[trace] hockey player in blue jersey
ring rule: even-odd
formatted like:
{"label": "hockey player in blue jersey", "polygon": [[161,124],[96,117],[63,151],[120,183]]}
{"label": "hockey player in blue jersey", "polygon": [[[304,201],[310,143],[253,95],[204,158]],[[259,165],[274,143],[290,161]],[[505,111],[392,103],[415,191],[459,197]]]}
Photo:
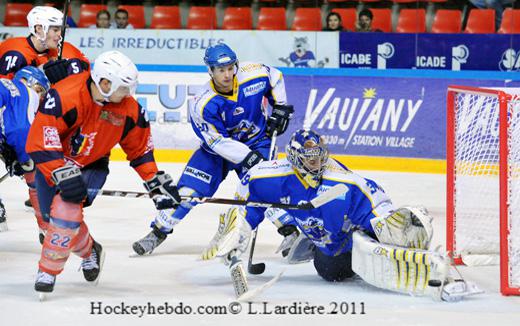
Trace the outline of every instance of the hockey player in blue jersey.
{"label": "hockey player in blue jersey", "polygon": [[[23,176],[35,196],[33,181],[34,164],[25,151],[25,147],[30,126],[36,114],[41,99],[44,97],[50,86],[49,82],[44,73],[35,67],[27,66],[20,70],[14,75],[13,80],[0,78],[0,158],[5,164],[7,172],[11,176]],[[0,231],[7,229],[5,209],[0,206]]]}
{"label": "hockey player in blue jersey", "polygon": [[[189,104],[189,109],[192,127],[201,142],[200,148],[193,154],[183,172],[178,183],[179,193],[183,196],[212,196],[230,171],[235,171],[240,178],[252,167],[268,157],[272,136],[275,131],[279,136],[286,130],[294,107],[287,104],[284,81],[281,71],[262,64],[250,62],[239,63],[236,54],[224,43],[207,48],[204,58],[211,79]],[[133,244],[134,251],[140,255],[151,252],[164,241],[167,235],[172,232],[173,227],[183,219],[193,206],[185,203],[167,215],[162,210],[152,224],[152,231],[147,235]],[[264,102],[265,98],[273,108],[269,118]]]}
{"label": "hockey player in blue jersey", "polygon": [[[346,193],[315,209],[301,210],[286,210],[304,236],[316,246],[313,254],[314,266],[319,276],[328,281],[341,281],[357,274],[367,282],[381,288],[417,295],[429,294],[448,301],[457,300],[466,295],[478,293],[478,289],[470,282],[455,282],[448,277],[449,259],[440,253],[428,251],[433,231],[430,217],[424,208],[414,207],[395,207],[381,186],[374,181],[360,176],[329,157],[327,148],[322,138],[313,131],[299,130],[293,134],[286,148],[287,159],[262,162],[249,170],[242,180],[237,190],[237,198],[255,202],[291,204],[295,205],[310,201],[328,189],[340,183],[348,187]],[[265,207],[237,206],[228,211],[224,227],[218,229],[221,233],[217,255],[229,263],[230,256],[240,255],[246,250],[251,233],[263,220]]]}

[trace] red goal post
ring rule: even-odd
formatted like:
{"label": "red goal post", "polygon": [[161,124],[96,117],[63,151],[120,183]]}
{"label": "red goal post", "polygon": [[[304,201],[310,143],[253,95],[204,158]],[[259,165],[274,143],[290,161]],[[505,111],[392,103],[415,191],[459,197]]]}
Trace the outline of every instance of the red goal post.
{"label": "red goal post", "polygon": [[457,264],[486,264],[499,256],[501,293],[505,295],[520,295],[520,89],[491,89],[462,86],[449,86],[447,97],[447,236],[447,248]]}

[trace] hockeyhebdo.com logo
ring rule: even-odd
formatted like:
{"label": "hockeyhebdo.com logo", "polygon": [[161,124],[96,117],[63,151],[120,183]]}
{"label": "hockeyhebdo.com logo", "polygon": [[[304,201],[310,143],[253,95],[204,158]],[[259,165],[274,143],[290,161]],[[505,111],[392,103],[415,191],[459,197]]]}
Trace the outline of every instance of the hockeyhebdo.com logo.
{"label": "hockeyhebdo.com logo", "polygon": [[499,63],[499,69],[502,71],[519,71],[520,69],[520,51],[516,51],[516,50],[512,48],[508,48],[502,55],[501,59]]}

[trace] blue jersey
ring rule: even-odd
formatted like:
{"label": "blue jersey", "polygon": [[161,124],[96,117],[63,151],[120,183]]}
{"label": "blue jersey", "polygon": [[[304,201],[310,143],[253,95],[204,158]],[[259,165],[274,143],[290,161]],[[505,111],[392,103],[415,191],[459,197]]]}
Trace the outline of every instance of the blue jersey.
{"label": "blue jersey", "polygon": [[1,130],[0,137],[0,142],[8,145],[16,154],[17,159],[21,164],[26,163],[30,159],[25,150],[28,132],[36,114],[40,102],[37,93],[19,81],[14,81],[7,79],[0,79],[0,126]]}
{"label": "blue jersey", "polygon": [[[289,160],[279,160],[262,162],[252,168],[243,178],[237,190],[237,198],[247,199],[252,201],[294,204],[310,201],[324,191],[339,183],[345,184],[349,190],[345,194],[318,208],[310,210],[287,210],[295,225],[312,240],[315,245],[326,255],[333,256],[352,250],[352,233],[356,227],[361,228],[373,233],[370,221],[374,217],[387,215],[394,210],[394,206],[382,188],[372,180],[364,178],[345,168],[334,160],[329,159],[321,184],[316,188],[310,187],[293,168]],[[241,207],[242,213],[253,229],[263,220],[265,208],[251,207]]]}
{"label": "blue jersey", "polygon": [[281,72],[274,68],[255,63],[246,62],[239,65],[233,83],[233,92],[229,95],[222,94],[217,92],[212,81],[203,86],[201,90],[190,103],[190,116],[193,129],[202,142],[202,147],[209,152],[218,154],[227,160],[236,164],[241,162],[250,151],[250,146],[258,142],[269,141],[265,134],[267,113],[265,99],[270,105],[279,104],[286,104],[285,86]]}

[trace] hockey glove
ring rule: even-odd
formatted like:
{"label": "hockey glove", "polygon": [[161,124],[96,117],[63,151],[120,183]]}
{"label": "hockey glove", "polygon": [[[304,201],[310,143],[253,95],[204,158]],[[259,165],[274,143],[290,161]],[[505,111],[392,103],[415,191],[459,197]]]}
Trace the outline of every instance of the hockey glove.
{"label": "hockey glove", "polygon": [[286,130],[288,126],[289,121],[294,113],[294,107],[291,105],[274,105],[273,110],[271,115],[268,119],[266,129],[267,135],[271,137],[276,129],[278,135],[282,135]]}
{"label": "hockey glove", "polygon": [[261,153],[255,150],[249,152],[247,156],[244,159],[241,164],[242,165],[242,169],[244,173],[248,171],[254,166],[264,160],[264,158]]}
{"label": "hockey glove", "polygon": [[165,173],[164,171],[158,171],[154,177],[143,184],[149,193],[157,209],[160,210],[175,208],[180,204],[181,200],[178,190],[172,179],[170,175]]}
{"label": "hockey glove", "polygon": [[50,83],[52,84],[56,83],[65,78],[69,75],[68,70],[69,65],[69,61],[65,59],[61,59],[63,60],[50,61],[43,65],[43,69]]}
{"label": "hockey glove", "polygon": [[52,172],[52,179],[55,184],[60,191],[60,195],[64,201],[78,204],[82,202],[87,195],[87,188],[85,183],[82,177],[81,170],[76,166],[67,165],[56,169]]}

